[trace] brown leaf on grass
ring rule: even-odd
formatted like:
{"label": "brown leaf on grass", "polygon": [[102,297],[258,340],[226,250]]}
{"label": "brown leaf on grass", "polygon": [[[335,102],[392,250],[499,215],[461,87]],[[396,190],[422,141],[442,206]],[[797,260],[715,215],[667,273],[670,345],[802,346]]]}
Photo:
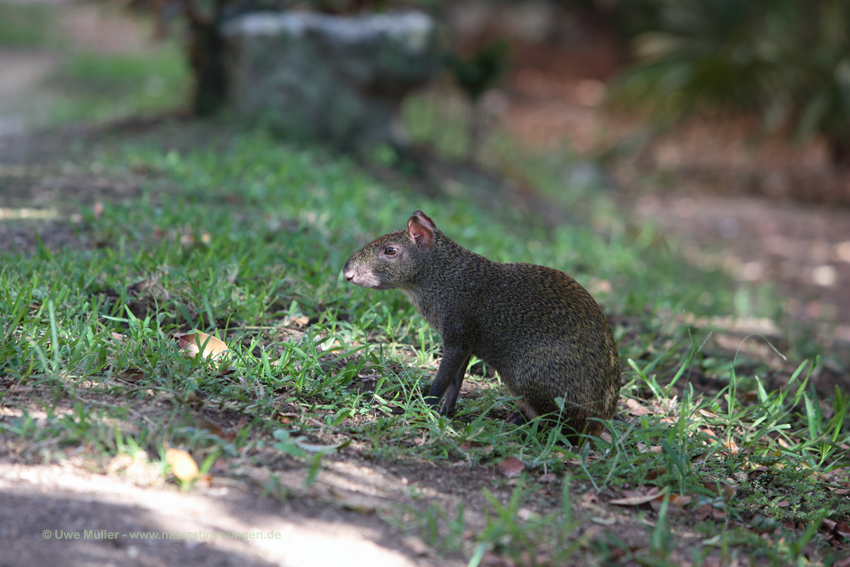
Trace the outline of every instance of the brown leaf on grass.
{"label": "brown leaf on grass", "polygon": [[542,475],[537,479],[539,483],[549,483],[554,482],[557,480],[557,476],[555,474],[551,473],[547,473]]}
{"label": "brown leaf on grass", "polygon": [[850,539],[850,526],[846,523],[842,521],[836,521],[826,518],[828,519],[824,519],[823,524],[832,535],[841,538]]}
{"label": "brown leaf on grass", "polygon": [[694,521],[702,521],[711,518],[715,520],[724,520],[725,517],[723,511],[716,508],[710,504],[705,504],[694,510]]}
{"label": "brown leaf on grass", "polygon": [[757,478],[761,476],[770,472],[770,468],[763,466],[759,466],[748,473],[748,477],[752,479]]}
{"label": "brown leaf on grass", "polygon": [[835,563],[834,562],[832,567],[850,567],[850,557],[843,559]]}
{"label": "brown leaf on grass", "polygon": [[627,407],[630,415],[637,416],[649,415],[651,413],[649,409],[642,405],[636,399],[629,398],[626,402]]}
{"label": "brown leaf on grass", "polygon": [[462,451],[468,451],[472,449],[484,446],[484,444],[477,441],[471,440],[465,440],[457,447]]}
{"label": "brown leaf on grass", "polygon": [[411,446],[420,447],[425,445],[428,439],[428,432],[423,430],[422,436],[411,439],[406,440],[406,445]]}
{"label": "brown leaf on grass", "polygon": [[667,489],[660,491],[655,487],[651,487],[647,493],[640,494],[640,491],[625,491],[623,492],[630,495],[624,498],[615,499],[608,502],[611,504],[626,506],[638,506],[649,502],[663,496],[666,493]]}
{"label": "brown leaf on grass", "polygon": [[283,322],[282,327],[292,327],[298,329],[302,329],[307,327],[309,323],[309,318],[303,315],[296,317],[287,317]]}
{"label": "brown leaf on grass", "polygon": [[121,342],[127,338],[126,335],[124,335],[120,333],[115,332],[111,332],[110,334],[112,338],[120,342]]}
{"label": "brown leaf on grass", "polygon": [[714,439],[718,439],[717,433],[711,428],[705,425],[697,427],[697,432],[702,433]]}
{"label": "brown leaf on grass", "polygon": [[583,504],[598,503],[598,497],[596,493],[588,491],[582,494],[581,500]]}
{"label": "brown leaf on grass", "polygon": [[660,446],[648,446],[644,444],[639,442],[636,446],[640,453],[646,453],[648,452],[653,453],[659,453],[659,454],[663,452],[663,448]]}
{"label": "brown leaf on grass", "polygon": [[141,370],[133,368],[135,369],[129,369],[125,371],[118,375],[117,379],[123,382],[134,383],[144,379],[145,375]]}
{"label": "brown leaf on grass", "polygon": [[172,474],[183,482],[190,481],[198,477],[199,473],[199,469],[195,461],[189,453],[181,449],[169,448],[166,451],[166,462],[171,468]]}
{"label": "brown leaf on grass", "polygon": [[667,472],[667,469],[663,467],[659,467],[659,468],[648,471],[645,478],[648,480],[654,480]]}
{"label": "brown leaf on grass", "polygon": [[422,557],[429,555],[430,549],[428,545],[424,541],[417,537],[413,536],[409,536],[402,539],[402,544],[406,546],[414,555]]}
{"label": "brown leaf on grass", "polygon": [[195,416],[194,418],[195,426],[200,429],[203,429],[209,432],[213,435],[225,440],[231,440],[235,438],[236,434],[235,432],[225,432],[221,426],[212,420],[209,419],[202,416]]}
{"label": "brown leaf on grass", "polygon": [[[672,514],[675,515],[684,513],[684,509],[692,500],[693,497],[679,494],[671,494],[668,503],[668,514]],[[663,495],[649,502],[651,507],[655,512],[659,512],[663,504]]]}
{"label": "brown leaf on grass", "polygon": [[776,504],[777,507],[782,508],[786,507],[791,503],[788,501],[781,501]]}
{"label": "brown leaf on grass", "polygon": [[725,483],[720,482],[711,483],[713,482],[704,482],[703,485],[705,488],[721,496],[726,500],[730,499],[736,495],[736,489],[730,485]]}
{"label": "brown leaf on grass", "polygon": [[201,353],[201,348],[203,348],[202,356],[205,358],[214,358],[229,350],[227,345],[218,338],[204,333],[199,332],[193,333],[174,335],[182,351],[194,357]]}
{"label": "brown leaf on grass", "polygon": [[524,470],[525,466],[522,461],[515,457],[509,456],[498,463],[498,468],[501,473],[508,478],[512,478],[517,476]]}
{"label": "brown leaf on grass", "polygon": [[283,424],[289,424],[294,422],[298,420],[300,416],[298,413],[288,413],[290,412],[285,413],[275,412],[273,418],[279,421]]}
{"label": "brown leaf on grass", "polygon": [[93,215],[95,219],[100,219],[102,216],[104,211],[104,207],[103,202],[97,201],[93,204],[92,209]]}

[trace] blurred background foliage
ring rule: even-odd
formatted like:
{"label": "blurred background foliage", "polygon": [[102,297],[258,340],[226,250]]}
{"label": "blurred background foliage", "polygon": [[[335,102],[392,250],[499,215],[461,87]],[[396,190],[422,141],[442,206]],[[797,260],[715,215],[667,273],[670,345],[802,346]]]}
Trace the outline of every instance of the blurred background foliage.
{"label": "blurred background foliage", "polygon": [[[663,125],[696,115],[712,117],[722,113],[744,113],[757,116],[767,133],[781,132],[801,141],[817,133],[825,139],[834,165],[850,166],[850,12],[850,1],[833,0],[554,0],[551,4],[574,13],[621,41],[625,64],[613,79],[609,99],[618,107],[643,109]],[[411,8],[426,10],[443,22],[456,3],[442,0],[312,0],[134,0],[132,6],[157,11],[164,26],[181,19],[188,23],[188,59],[195,75],[194,113],[206,116],[224,105],[219,29],[223,21],[237,14],[257,10],[310,9],[325,13],[344,14]],[[448,38],[447,67],[472,104],[503,75],[508,49],[501,37]],[[488,1],[489,8],[530,3],[516,0]],[[478,136],[476,124],[472,124],[470,138]]]}
{"label": "blurred background foliage", "polygon": [[[640,18],[626,17],[623,28],[634,47],[634,60],[619,77],[615,94],[621,101],[646,104],[659,116],[676,117],[697,113],[711,116],[723,111],[756,113],[769,131],[787,130],[802,139],[819,132],[826,138],[834,164],[850,166],[850,26],[850,3],[842,0],[754,0],[743,2],[735,0],[647,0],[624,3],[635,5],[624,11],[624,17],[633,11],[644,16]],[[646,10],[634,9],[643,4]]]}

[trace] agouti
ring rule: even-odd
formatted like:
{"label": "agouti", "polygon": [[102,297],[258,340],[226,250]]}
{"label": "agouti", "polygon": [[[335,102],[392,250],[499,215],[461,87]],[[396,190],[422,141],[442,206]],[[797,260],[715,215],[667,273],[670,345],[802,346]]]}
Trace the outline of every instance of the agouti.
{"label": "agouti", "polygon": [[[520,409],[507,419],[517,424],[544,414],[568,427],[570,440],[577,441],[577,432],[597,436],[603,424],[587,418],[611,419],[617,405],[621,379],[618,352],[607,318],[590,294],[572,278],[555,269],[526,263],[497,263],[463,248],[439,231],[432,220],[417,209],[409,219],[407,229],[383,235],[354,254],[344,265],[344,277],[354,284],[373,289],[398,288],[405,292],[422,316],[438,331],[443,341],[443,358],[426,400],[435,407],[445,393],[441,414],[453,411],[471,355],[475,355],[496,370]],[[562,398],[562,411],[555,399]]]}

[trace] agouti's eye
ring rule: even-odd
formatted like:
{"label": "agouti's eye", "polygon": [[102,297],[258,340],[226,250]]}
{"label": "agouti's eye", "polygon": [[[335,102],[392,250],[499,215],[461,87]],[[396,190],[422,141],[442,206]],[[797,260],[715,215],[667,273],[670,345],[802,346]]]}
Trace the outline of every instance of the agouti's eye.
{"label": "agouti's eye", "polygon": [[389,246],[384,249],[384,253],[388,256],[394,256],[397,252],[396,248]]}

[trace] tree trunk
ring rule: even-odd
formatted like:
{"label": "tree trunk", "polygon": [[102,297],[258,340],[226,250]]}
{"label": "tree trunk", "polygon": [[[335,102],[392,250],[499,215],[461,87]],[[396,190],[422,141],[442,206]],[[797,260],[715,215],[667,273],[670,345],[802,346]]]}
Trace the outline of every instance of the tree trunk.
{"label": "tree trunk", "polygon": [[836,168],[845,169],[850,169],[850,138],[845,137],[841,138],[836,136],[829,136],[827,140],[832,163]]}
{"label": "tree trunk", "polygon": [[208,116],[213,114],[223,107],[227,98],[227,78],[224,63],[224,45],[217,23],[205,23],[201,24],[191,23],[190,28],[191,35],[190,42],[190,61],[194,76],[193,111],[196,116]]}

